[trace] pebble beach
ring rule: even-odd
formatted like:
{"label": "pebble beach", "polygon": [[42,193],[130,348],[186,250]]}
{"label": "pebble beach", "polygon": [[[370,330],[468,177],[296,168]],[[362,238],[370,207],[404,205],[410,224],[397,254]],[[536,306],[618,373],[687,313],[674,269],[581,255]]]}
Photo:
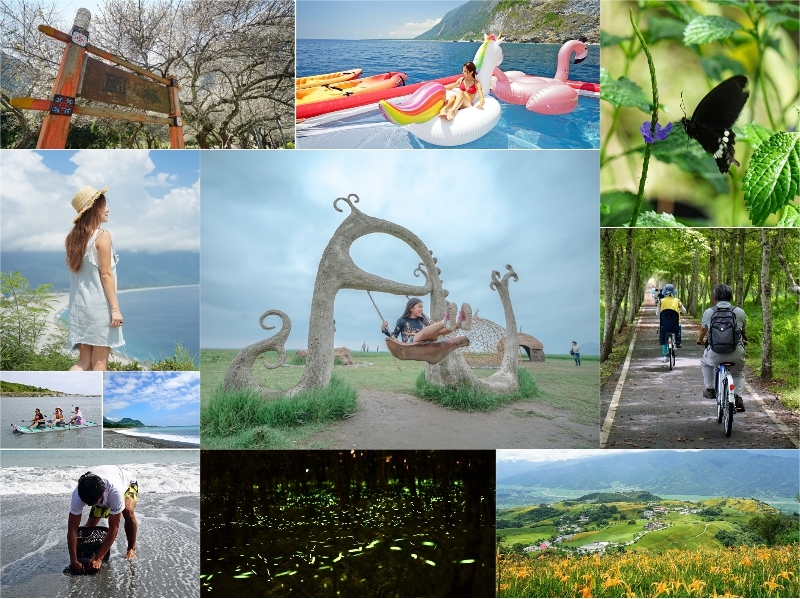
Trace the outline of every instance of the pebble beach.
{"label": "pebble beach", "polygon": [[196,444],[167,441],[156,439],[152,439],[145,437],[136,437],[120,433],[111,429],[103,428],[103,447],[114,449],[181,449],[198,448]]}

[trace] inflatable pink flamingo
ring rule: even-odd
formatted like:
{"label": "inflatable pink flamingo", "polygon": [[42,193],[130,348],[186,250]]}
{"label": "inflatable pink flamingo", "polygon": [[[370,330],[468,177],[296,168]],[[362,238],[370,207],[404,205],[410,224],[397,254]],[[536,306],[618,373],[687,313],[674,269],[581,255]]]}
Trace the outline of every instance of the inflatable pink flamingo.
{"label": "inflatable pink flamingo", "polygon": [[569,69],[571,53],[575,53],[574,65],[581,62],[589,55],[586,43],[576,40],[572,40],[565,43],[558,52],[557,69],[554,78],[531,76],[519,71],[511,71],[504,73],[499,67],[495,67],[493,74],[497,79],[493,80],[492,93],[500,100],[514,104],[524,104],[529,111],[552,115],[570,113],[578,104],[578,91],[568,83]]}

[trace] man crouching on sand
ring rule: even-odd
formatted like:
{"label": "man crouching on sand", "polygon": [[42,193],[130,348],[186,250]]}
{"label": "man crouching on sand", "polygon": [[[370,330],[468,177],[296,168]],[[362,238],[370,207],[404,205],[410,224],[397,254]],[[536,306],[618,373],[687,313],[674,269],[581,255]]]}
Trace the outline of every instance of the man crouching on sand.
{"label": "man crouching on sand", "polygon": [[[71,570],[77,574],[99,570],[103,559],[115,541],[119,528],[121,515],[125,521],[124,526],[128,544],[127,548],[126,559],[135,559],[137,524],[134,511],[138,498],[138,484],[133,476],[118,466],[97,466],[81,476],[72,495],[68,526],[67,538]],[[77,557],[78,533],[84,505],[91,506],[86,526],[96,526],[101,518],[107,518],[109,530],[99,550],[89,561],[85,569]]]}

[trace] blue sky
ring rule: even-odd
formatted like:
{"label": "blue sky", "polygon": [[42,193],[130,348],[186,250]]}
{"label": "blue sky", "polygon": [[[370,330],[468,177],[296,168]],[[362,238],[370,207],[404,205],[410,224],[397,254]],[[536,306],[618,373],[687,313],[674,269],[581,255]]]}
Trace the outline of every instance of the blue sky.
{"label": "blue sky", "polygon": [[103,403],[104,417],[115,421],[125,417],[139,420],[149,426],[198,426],[200,418],[200,372],[114,372],[105,374]]}
{"label": "blue sky", "polygon": [[[500,299],[489,287],[492,269],[504,272],[506,263],[513,266],[521,279],[509,287],[518,325],[544,343],[545,352],[567,354],[571,341],[598,343],[599,281],[598,164],[596,151],[569,150],[541,151],[433,151],[422,153],[388,150],[373,152],[350,151],[246,152],[204,151],[201,158],[203,178],[201,290],[201,348],[240,348],[271,335],[259,327],[258,320],[263,311],[276,308],[287,313],[293,322],[286,349],[306,349],[310,306],[318,263],[331,236],[347,215],[333,210],[333,200],[354,192],[362,198],[358,206],[366,214],[399,223],[414,232],[434,251],[450,301],[471,303],[484,319],[505,323]],[[375,235],[357,239],[350,255],[361,269],[396,281],[419,284],[412,272],[420,260],[408,246],[390,236]],[[364,291],[341,290],[337,296],[335,345],[359,349],[363,342],[386,350],[378,316]],[[372,294],[385,317],[394,325],[406,302],[406,297]]]}
{"label": "blue sky", "polygon": [[101,395],[103,390],[103,373],[95,372],[49,372],[45,371],[27,372],[17,372],[5,371],[0,374],[0,378],[5,381],[25,384],[71,394],[88,395]]}
{"label": "blue sky", "polygon": [[448,12],[465,3],[467,0],[433,1],[416,1],[376,0],[354,1],[324,0],[297,0],[296,33],[297,39],[411,39],[430,29]]}
{"label": "blue sky", "polygon": [[199,177],[199,151],[143,150],[44,150],[2,150],[0,154],[0,173],[3,183],[0,193],[0,208],[2,215],[2,251],[63,251],[64,240],[71,227],[75,212],[70,203],[76,191],[87,184],[97,189],[107,186],[109,190],[106,195],[111,217],[104,228],[111,232],[115,249],[156,253],[173,250],[199,251],[199,220],[200,200]]}

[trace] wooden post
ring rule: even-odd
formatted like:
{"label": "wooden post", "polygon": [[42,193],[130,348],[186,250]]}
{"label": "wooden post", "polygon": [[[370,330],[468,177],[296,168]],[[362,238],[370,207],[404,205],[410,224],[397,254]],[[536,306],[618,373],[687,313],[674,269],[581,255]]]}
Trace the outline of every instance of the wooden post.
{"label": "wooden post", "polygon": [[185,149],[182,119],[181,115],[179,97],[179,87],[177,79],[174,76],[168,75],[170,82],[168,89],[170,98],[171,110],[169,117],[172,121],[169,127],[170,145],[172,149]]}
{"label": "wooden post", "polygon": [[89,34],[88,28],[91,18],[90,12],[84,8],[80,8],[77,12],[71,34],[71,40],[67,43],[53,88],[50,111],[44,118],[36,147],[42,149],[61,149],[65,147],[69,130],[70,121],[74,106]]}

